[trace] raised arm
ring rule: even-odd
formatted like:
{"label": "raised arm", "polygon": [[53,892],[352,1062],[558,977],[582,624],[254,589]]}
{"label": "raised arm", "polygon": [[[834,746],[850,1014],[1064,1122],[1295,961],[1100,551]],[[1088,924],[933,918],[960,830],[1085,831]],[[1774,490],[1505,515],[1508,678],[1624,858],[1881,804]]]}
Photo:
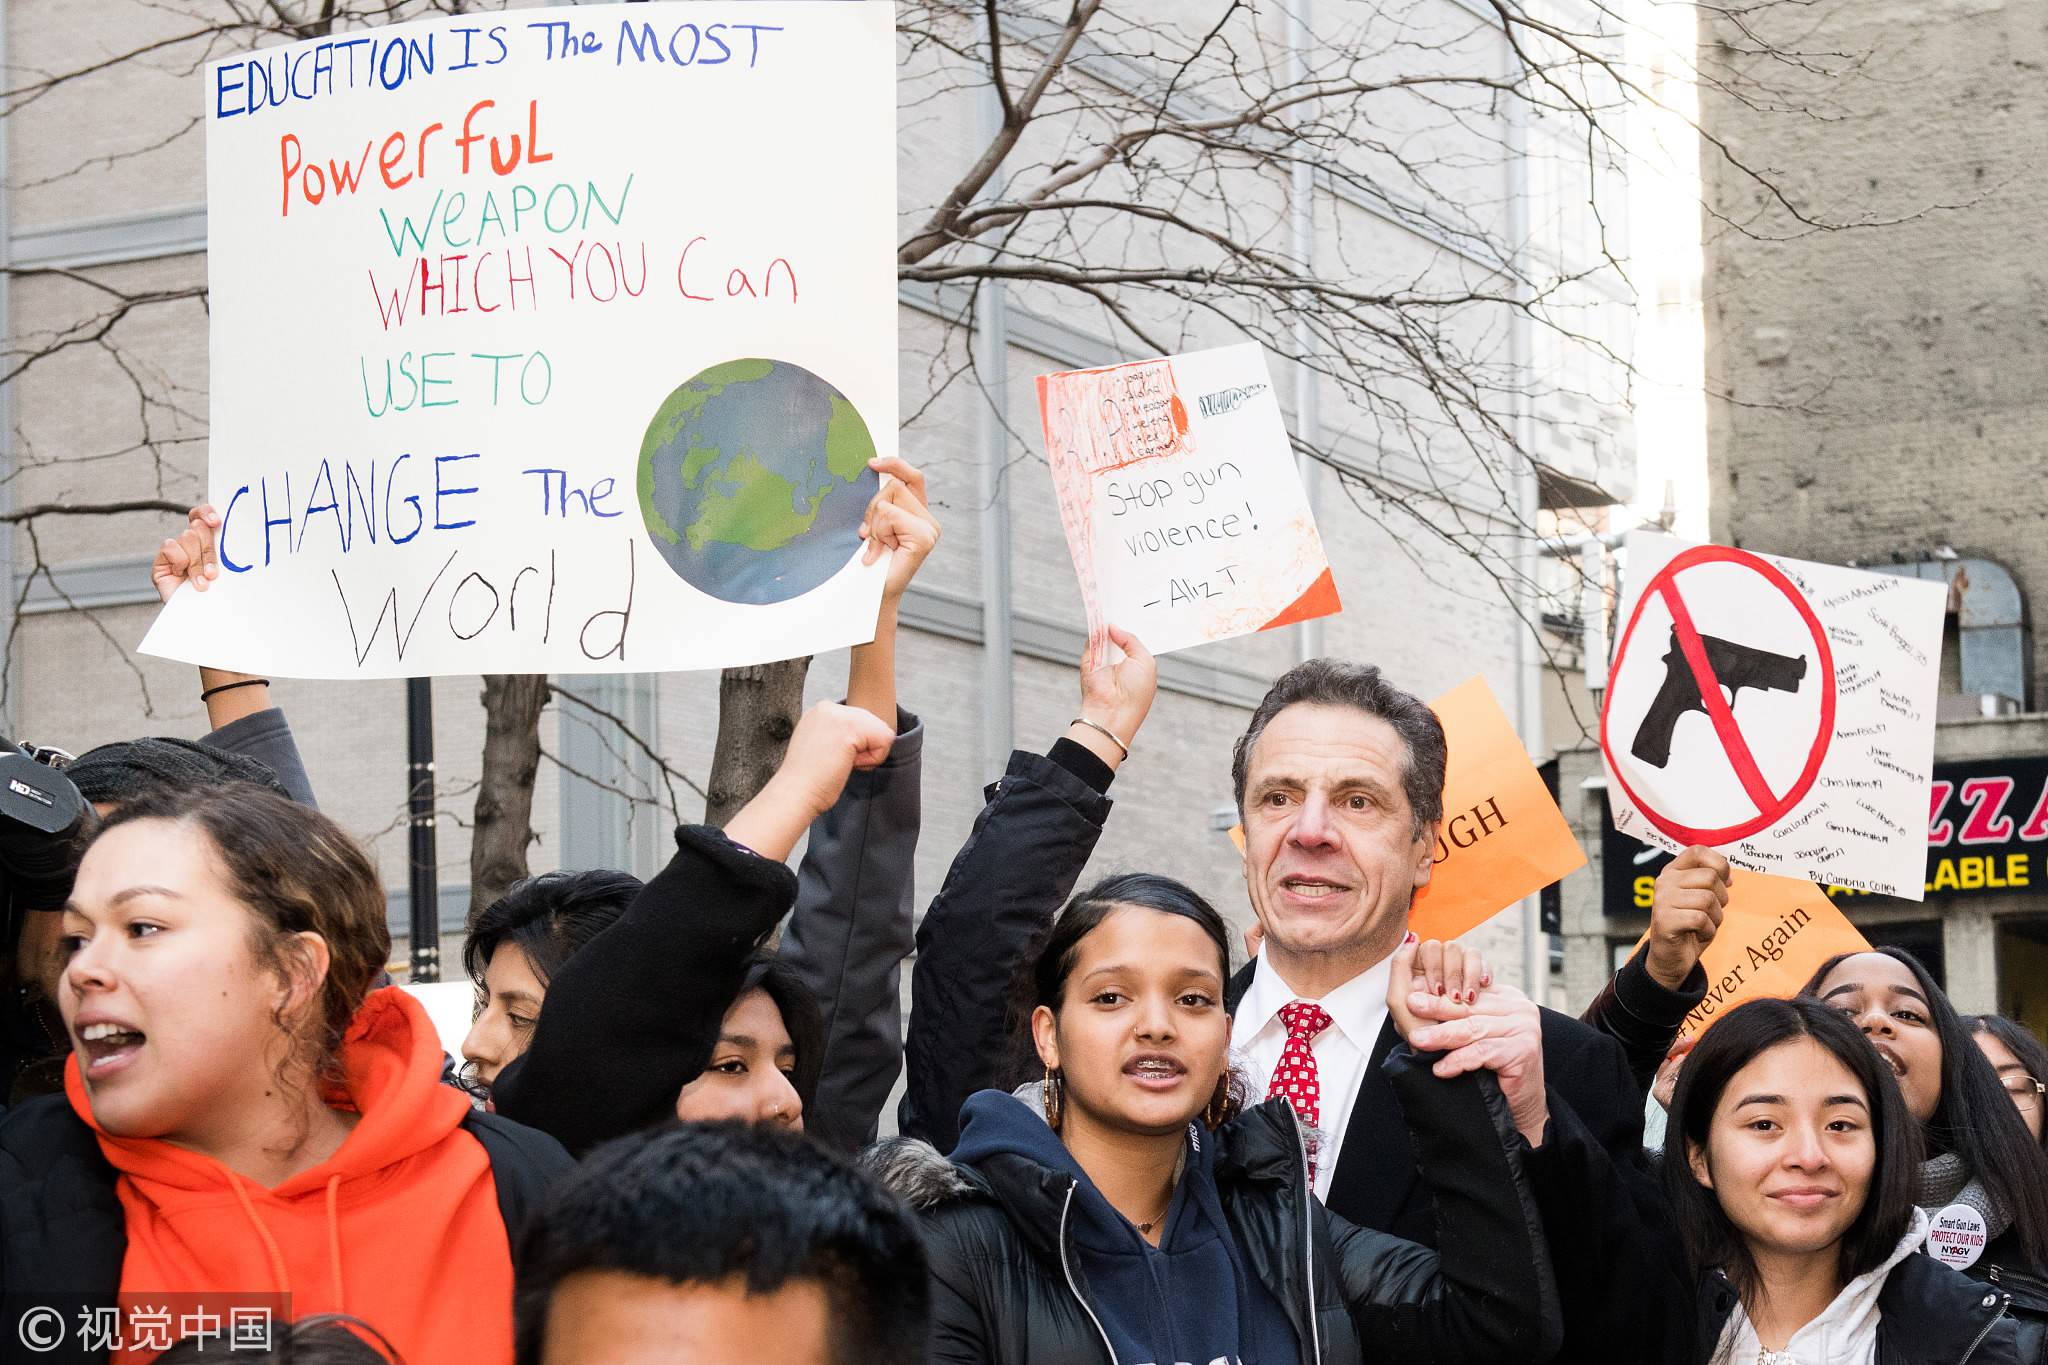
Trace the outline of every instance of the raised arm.
{"label": "raised arm", "polygon": [[1348,1307],[1368,1357],[1443,1365],[1504,1365],[1551,1360],[1562,1337],[1562,1313],[1538,1207],[1522,1167],[1523,1151],[1512,1111],[1492,1073],[1483,1069],[1444,1080],[1430,1073],[1436,1058],[1402,1046],[1391,1053],[1383,1065],[1406,1119],[1420,1180],[1436,1206],[1438,1248],[1434,1251],[1381,1232],[1357,1228],[1331,1214],[1331,1232]]}
{"label": "raised arm", "polygon": [[1707,983],[1698,961],[1716,934],[1729,898],[1731,870],[1726,858],[1710,848],[1695,846],[1682,851],[1655,879],[1649,938],[1612,978],[1581,1017],[1582,1021],[1618,1042],[1626,1054],[1639,1096],[1649,1091],[1688,1014],[1704,997]]}
{"label": "raised arm", "polygon": [[[1528,1191],[1535,1200],[1567,1330],[1565,1357],[1640,1360],[1686,1359],[1690,1349],[1681,1336],[1691,1326],[1691,1289],[1654,1176],[1642,1150],[1642,1098],[1622,1049],[1612,1039],[1588,1035],[1569,1020],[1554,1017],[1548,1030],[1537,1008],[1515,991],[1495,987],[1462,1012],[1447,1010],[1439,997],[1413,992],[1394,1017],[1414,1049],[1445,1053],[1432,1067],[1439,1076],[1484,1069],[1496,1076],[1522,1146],[1519,1153]],[[1678,1337],[1664,1335],[1676,1323],[1684,1324]]]}
{"label": "raised arm", "polygon": [[897,724],[895,651],[900,603],[912,580],[941,538],[941,528],[928,507],[925,475],[901,458],[887,457],[869,463],[886,481],[866,510],[859,534],[866,543],[862,562],[871,563],[886,553],[890,558],[873,641],[853,649],[850,660],[847,704],[863,708],[887,724]]}
{"label": "raised arm", "polygon": [[1389,1055],[1383,1066],[1403,1112],[1421,1181],[1433,1201],[1437,1223],[1437,1252],[1331,1220],[1350,1310],[1370,1355],[1454,1365],[1548,1360],[1558,1348],[1563,1330],[1556,1281],[1537,1203],[1523,1168],[1524,1154],[1548,1125],[1537,1007],[1508,987],[1484,988],[1468,1013],[1454,1022],[1430,1025],[1411,1008],[1414,1000],[1436,998],[1412,934],[1391,963],[1388,999],[1391,1021],[1406,1041]]}
{"label": "raised arm", "polygon": [[886,756],[891,735],[865,712],[830,703],[814,707],[797,726],[781,768],[723,832],[706,826],[679,827],[676,856],[637,896],[618,922],[569,960],[553,978],[528,1050],[501,1073],[492,1091],[497,1111],[554,1135],[574,1154],[672,1115],[679,1090],[706,1066],[722,1020],[744,979],[745,962],[794,899],[795,876],[783,862],[809,822],[830,807],[855,767],[872,767]]}
{"label": "raised arm", "polygon": [[[292,799],[307,806],[317,808],[317,803],[295,738],[282,707],[267,707],[218,726],[201,741],[211,748],[259,760],[273,772]],[[203,677],[215,670],[202,670]]]}
{"label": "raised arm", "polygon": [[1133,636],[1111,632],[1124,658],[1082,669],[1081,714],[1046,756],[1015,752],[1005,774],[987,790],[985,804],[918,930],[906,1056],[907,1091],[899,1109],[899,1130],[948,1152],[957,1140],[958,1110],[970,1094],[1001,1081],[1012,1052],[1008,1013],[1012,979],[1030,945],[1067,898],[1092,854],[1111,807],[1106,789],[1149,710],[1156,690],[1156,663]]}
{"label": "raised arm", "polygon": [[[204,666],[199,669],[201,694],[211,732],[203,742],[213,748],[256,759],[270,768],[293,799],[307,806],[317,806],[297,745],[282,710],[271,705],[267,678]],[[165,603],[177,588],[189,583],[195,591],[204,592],[220,573],[216,544],[221,518],[212,505],[202,503],[190,509],[185,530],[161,543],[151,566],[151,580]]]}
{"label": "raised arm", "polygon": [[892,555],[874,640],[851,651],[847,702],[888,722],[896,736],[885,763],[852,776],[837,803],[812,825],[799,872],[796,905],[778,950],[817,996],[825,1025],[824,1054],[817,1095],[806,1113],[806,1131],[829,1145],[852,1151],[875,1139],[880,1113],[902,1067],[900,963],[912,951],[915,855],[921,820],[922,722],[896,706],[895,647],[898,605],[912,578],[939,539],[938,524],[926,507],[923,474],[897,458],[872,462],[889,481],[871,504],[862,528],[871,557]]}

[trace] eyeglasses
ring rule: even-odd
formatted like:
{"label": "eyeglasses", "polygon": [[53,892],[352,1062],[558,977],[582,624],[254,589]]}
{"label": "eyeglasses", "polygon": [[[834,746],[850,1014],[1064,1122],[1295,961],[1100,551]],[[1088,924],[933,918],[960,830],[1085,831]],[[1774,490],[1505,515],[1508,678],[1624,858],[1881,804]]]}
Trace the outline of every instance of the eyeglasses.
{"label": "eyeglasses", "polygon": [[2043,1093],[2048,1093],[2048,1085],[2030,1075],[2014,1074],[2002,1078],[2001,1083],[2016,1105],[2024,1109],[2031,1109],[2041,1105]]}

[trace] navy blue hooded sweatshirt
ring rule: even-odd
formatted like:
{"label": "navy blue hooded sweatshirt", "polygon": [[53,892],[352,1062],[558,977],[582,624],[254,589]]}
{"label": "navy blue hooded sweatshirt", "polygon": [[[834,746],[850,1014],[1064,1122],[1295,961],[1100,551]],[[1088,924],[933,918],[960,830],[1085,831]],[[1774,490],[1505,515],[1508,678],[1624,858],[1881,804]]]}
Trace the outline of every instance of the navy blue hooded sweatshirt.
{"label": "navy blue hooded sweatshirt", "polygon": [[1299,1359],[1299,1347],[1283,1310],[1268,1290],[1248,1275],[1220,1201],[1214,1179],[1215,1141],[1197,1125],[1190,1123],[1184,1172],[1174,1191],[1159,1247],[1154,1248],[1112,1207],[1037,1112],[1013,1096],[992,1089],[972,1095],[963,1108],[961,1139],[950,1156],[957,1163],[985,1170],[990,1158],[1017,1157],[1076,1180],[1068,1227],[1080,1290],[1109,1338],[1118,1361],[1128,1365],[1279,1365]]}

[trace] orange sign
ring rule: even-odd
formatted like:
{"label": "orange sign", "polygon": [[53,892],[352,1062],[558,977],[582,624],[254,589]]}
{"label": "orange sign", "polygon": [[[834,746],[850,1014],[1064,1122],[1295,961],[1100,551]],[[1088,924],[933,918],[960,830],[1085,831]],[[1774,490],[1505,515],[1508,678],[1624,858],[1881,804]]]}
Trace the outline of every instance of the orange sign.
{"label": "orange sign", "polygon": [[1442,820],[1430,883],[1414,895],[1409,927],[1422,938],[1453,939],[1584,865],[1587,859],[1511,722],[1481,677],[1474,677],[1431,704],[1444,728],[1448,749]]}
{"label": "orange sign", "polygon": [[1793,996],[1824,960],[1840,953],[1868,951],[1870,944],[1814,882],[1738,869],[1732,872],[1730,899],[1715,937],[1700,959],[1709,984],[1706,998],[1686,1016],[1683,1031],[1698,1034],[1740,1003],[1752,998]]}

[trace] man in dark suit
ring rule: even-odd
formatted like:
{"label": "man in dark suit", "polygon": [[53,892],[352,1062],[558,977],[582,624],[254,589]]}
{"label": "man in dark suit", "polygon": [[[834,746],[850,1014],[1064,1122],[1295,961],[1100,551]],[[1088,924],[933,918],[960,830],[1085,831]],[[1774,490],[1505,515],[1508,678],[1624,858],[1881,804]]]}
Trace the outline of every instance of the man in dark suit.
{"label": "man in dark suit", "polygon": [[[1420,700],[1392,686],[1372,667],[1328,659],[1303,663],[1275,682],[1236,746],[1232,775],[1245,831],[1245,883],[1264,936],[1256,957],[1229,985],[1234,1044],[1249,1057],[1255,1098],[1285,1094],[1322,1132],[1314,1185],[1332,1211],[1355,1223],[1434,1246],[1435,1214],[1420,1186],[1400,1109],[1379,1065],[1398,1040],[1385,1009],[1390,961],[1407,936],[1411,898],[1430,878],[1442,805],[1446,742],[1434,713]],[[1601,1360],[1600,1325],[1611,1323],[1610,1273],[1647,1234],[1637,1211],[1649,1178],[1641,1147],[1644,1095],[1619,1042],[1585,1024],[1547,1009],[1540,1011],[1543,1128],[1530,1141],[1524,1162],[1544,1213],[1567,1320],[1562,1360]],[[1530,1010],[1518,993],[1497,987],[1470,995],[1461,972],[1453,971],[1428,1011],[1448,1031],[1437,1049],[1493,1040],[1507,1048],[1513,1031],[1530,1027]],[[1644,979],[1636,996],[1667,1018],[1682,1018],[1687,997]],[[1503,1073],[1500,1083],[1514,1105],[1515,1078]],[[1676,1302],[1641,1305],[1642,1311],[1674,1311]]]}
{"label": "man in dark suit", "polygon": [[[1421,1190],[1404,1118],[1379,1066],[1397,1042],[1386,1009],[1392,958],[1405,941],[1411,896],[1430,876],[1444,781],[1445,739],[1432,711],[1366,666],[1318,659],[1276,681],[1237,745],[1232,770],[1246,834],[1245,878],[1265,938],[1256,959],[1229,983],[1234,1045],[1248,1056],[1257,1100],[1285,1094],[1320,1127],[1314,1185],[1330,1209],[1354,1223],[1435,1246],[1435,1212]],[[1495,1072],[1529,1146],[1523,1163],[1541,1211],[1566,1321],[1561,1361],[1606,1361],[1608,1331],[1626,1331],[1631,1314],[1683,1311],[1691,1286],[1657,1279],[1668,1261],[1640,1142],[1647,1078],[1706,983],[1695,962],[1714,917],[1698,910],[1668,916],[1660,903],[1648,949],[1625,967],[1595,1004],[1600,1031],[1442,967],[1455,950],[1410,955],[1446,980],[1444,997],[1409,1002],[1432,1026],[1414,1039],[1425,1050],[1513,1051],[1516,1062]],[[989,1085],[1006,1085],[1007,985],[1086,867],[1110,813],[1109,787],[1150,707],[1157,679],[1151,658],[1135,640],[1120,638],[1127,659],[1082,670],[1082,713],[1048,755],[1015,754],[919,928],[900,1130],[950,1150],[964,1098]]]}

